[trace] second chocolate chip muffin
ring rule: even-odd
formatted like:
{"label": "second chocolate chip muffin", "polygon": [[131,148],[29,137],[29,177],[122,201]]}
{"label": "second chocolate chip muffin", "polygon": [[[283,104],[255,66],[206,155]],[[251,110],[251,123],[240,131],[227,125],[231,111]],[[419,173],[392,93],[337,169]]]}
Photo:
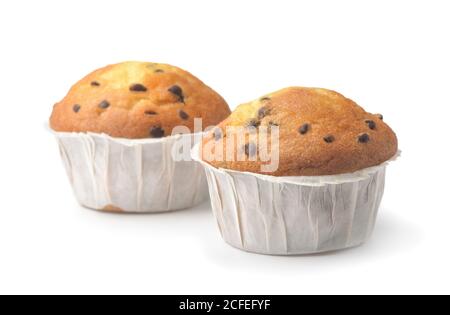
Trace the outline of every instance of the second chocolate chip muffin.
{"label": "second chocolate chip muffin", "polygon": [[[398,147],[396,135],[384,121],[382,116],[368,113],[353,101],[336,92],[324,89],[314,88],[291,87],[265,96],[254,101],[239,106],[204,142],[219,141],[227,151],[226,130],[230,126],[253,127],[259,128],[275,126],[279,127],[279,150],[280,154],[278,170],[268,175],[281,176],[308,176],[331,175],[349,173],[383,163],[393,157],[398,152]],[[215,167],[255,173],[261,173],[262,163],[258,157],[258,144],[250,141],[244,145],[238,146],[235,142],[233,152],[243,152],[250,158],[255,157],[257,161],[214,160],[210,152],[204,150],[203,159]]]}
{"label": "second chocolate chip muffin", "polygon": [[197,78],[188,72],[170,65],[145,62],[125,62],[100,69],[90,74],[73,86],[67,96],[60,102],[55,105],[50,120],[50,126],[54,131],[63,132],[85,132],[104,133],[113,137],[133,139],[146,138],[159,138],[171,135],[173,128],[180,125],[189,127],[192,132],[194,128],[194,118],[203,118],[203,126],[215,125],[230,115],[230,109],[223,98]]}
{"label": "second chocolate chip muffin", "polygon": [[274,255],[294,255],[327,252],[358,246],[368,240],[373,231],[384,190],[387,162],[397,156],[397,137],[381,116],[368,113],[354,102],[338,93],[325,89],[292,87],[279,91],[238,107],[231,116],[204,138],[201,158],[193,152],[193,157],[205,167],[211,197],[212,207],[222,236],[229,245],[246,251]]}

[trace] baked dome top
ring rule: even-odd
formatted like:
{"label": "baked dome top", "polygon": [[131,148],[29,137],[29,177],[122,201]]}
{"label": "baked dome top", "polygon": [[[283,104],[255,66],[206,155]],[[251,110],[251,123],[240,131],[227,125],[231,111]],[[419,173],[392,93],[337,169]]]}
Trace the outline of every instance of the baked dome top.
{"label": "baked dome top", "polygon": [[[392,158],[398,151],[397,137],[381,116],[368,113],[353,101],[336,92],[324,89],[314,88],[291,87],[265,96],[252,102],[241,105],[225,120],[203,140],[203,160],[216,167],[220,168],[279,176],[313,176],[349,173],[369,167],[378,165]],[[227,127],[256,127],[256,133],[269,132],[275,126],[279,128],[279,162],[279,168],[271,173],[263,172],[261,166],[268,163],[261,161],[258,151],[258,143],[247,137],[244,145],[232,140],[231,148],[227,148],[227,139],[236,135],[232,132],[227,134]],[[215,141],[216,148],[236,154],[232,159],[213,160],[216,149],[207,146]],[[236,156],[241,153],[249,158],[244,161],[239,161]],[[254,158],[253,162],[248,160]]]}
{"label": "baked dome top", "polygon": [[194,132],[194,118],[202,118],[204,127],[218,124],[230,114],[230,109],[223,98],[197,78],[188,72],[170,65],[145,62],[125,62],[100,69],[93,72],[74,85],[65,98],[55,105],[50,120],[50,125],[53,130],[63,132],[85,132],[104,133],[114,137],[134,139],[145,138],[159,138],[171,135],[173,127],[185,126]]}

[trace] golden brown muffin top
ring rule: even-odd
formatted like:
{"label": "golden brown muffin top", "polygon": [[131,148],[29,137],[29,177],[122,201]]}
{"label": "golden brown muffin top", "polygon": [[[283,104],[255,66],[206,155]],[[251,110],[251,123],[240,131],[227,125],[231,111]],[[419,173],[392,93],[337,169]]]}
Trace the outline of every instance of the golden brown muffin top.
{"label": "golden brown muffin top", "polygon": [[[252,102],[241,105],[223,122],[203,140],[203,160],[216,167],[220,168],[279,176],[313,176],[349,173],[369,167],[378,165],[392,158],[398,152],[397,136],[384,121],[382,116],[368,113],[353,101],[336,92],[324,89],[314,88],[291,87],[268,95]],[[261,166],[268,163],[260,160],[257,138],[246,137],[243,145],[236,141],[231,144],[234,157],[229,161],[224,160],[213,161],[217,149],[206,146],[214,141],[223,152],[227,152],[227,138],[234,137],[234,133],[226,133],[229,126],[249,128],[256,127],[256,133],[269,132],[275,126],[279,128],[279,149],[279,166],[277,170],[269,173],[261,171]],[[239,161],[236,156],[240,153],[247,157],[246,161]]]}
{"label": "golden brown muffin top", "polygon": [[159,138],[171,135],[173,127],[185,126],[194,132],[194,118],[202,118],[204,127],[218,124],[230,114],[230,109],[223,98],[197,78],[188,72],[170,65],[144,62],[125,62],[100,69],[90,74],[74,85],[65,98],[55,105],[50,120],[50,125],[53,130],[63,132],[85,132],[104,133],[113,137],[134,139],[145,138]]}

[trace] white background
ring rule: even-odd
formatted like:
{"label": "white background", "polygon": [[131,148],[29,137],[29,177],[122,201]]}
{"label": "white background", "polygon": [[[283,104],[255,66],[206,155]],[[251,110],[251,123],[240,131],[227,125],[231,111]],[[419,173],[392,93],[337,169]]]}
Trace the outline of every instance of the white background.
{"label": "white background", "polygon": [[[0,173],[0,293],[124,293],[191,294],[410,293],[450,293],[450,214],[448,181],[450,101],[450,1],[281,1],[216,0],[194,1],[179,0],[163,1],[26,1],[0,1],[0,128],[1,134]],[[248,254],[231,248],[222,242],[208,204],[188,211],[155,215],[116,215],[99,213],[81,208],[74,199],[53,138],[44,128],[53,104],[61,99],[73,83],[97,67],[126,60],[139,60],[171,63],[191,71],[224,96],[232,107],[283,87],[295,85],[332,88],[350,97],[371,112],[381,113],[398,134],[403,157],[389,167],[386,191],[374,236],[365,246],[337,253],[302,257],[270,257]]]}

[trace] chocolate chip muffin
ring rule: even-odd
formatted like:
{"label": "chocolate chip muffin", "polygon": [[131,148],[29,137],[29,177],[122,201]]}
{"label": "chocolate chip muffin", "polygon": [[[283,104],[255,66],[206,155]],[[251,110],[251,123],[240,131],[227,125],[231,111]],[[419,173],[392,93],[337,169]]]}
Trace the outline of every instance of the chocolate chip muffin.
{"label": "chocolate chip muffin", "polygon": [[84,132],[103,133],[113,137],[133,139],[148,138],[160,138],[171,135],[173,128],[177,126],[186,126],[194,132],[194,118],[203,118],[203,126],[215,125],[230,115],[230,110],[224,99],[218,94],[193,75],[179,68],[165,64],[142,62],[125,62],[100,69],[90,74],[73,86],[67,96],[60,102],[55,105],[50,120],[50,126],[54,131],[65,132]]}
{"label": "chocolate chip muffin", "polygon": [[392,158],[398,152],[397,136],[383,120],[383,116],[379,114],[370,114],[351,100],[336,92],[324,89],[314,88],[291,87],[265,96],[249,103],[241,105],[209,135],[203,140],[203,159],[215,167],[219,168],[256,173],[263,173],[260,166],[265,163],[258,158],[258,143],[249,140],[244,144],[239,145],[235,142],[231,151],[237,152],[244,152],[248,159],[244,161],[233,159],[214,160],[215,150],[206,150],[206,144],[211,141],[215,141],[226,152],[227,138],[234,134],[226,131],[228,127],[251,127],[256,128],[256,132],[266,132],[274,127],[279,127],[279,166],[277,170],[268,175],[281,176],[307,176],[334,175],[353,172],[380,164]]}

